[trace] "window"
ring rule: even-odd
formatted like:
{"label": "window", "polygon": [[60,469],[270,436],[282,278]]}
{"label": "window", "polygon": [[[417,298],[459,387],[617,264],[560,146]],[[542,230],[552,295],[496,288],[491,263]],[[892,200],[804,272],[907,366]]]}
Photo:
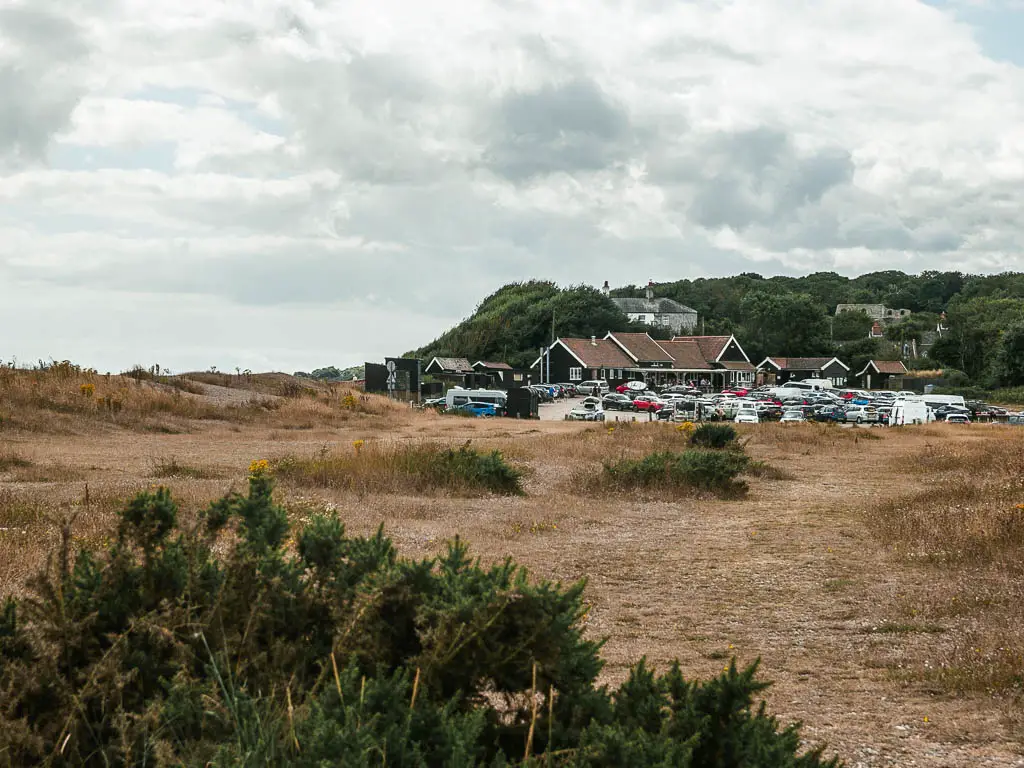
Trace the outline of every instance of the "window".
{"label": "window", "polygon": [[572,381],[582,381],[582,368],[575,367],[569,369],[569,379],[572,383]]}

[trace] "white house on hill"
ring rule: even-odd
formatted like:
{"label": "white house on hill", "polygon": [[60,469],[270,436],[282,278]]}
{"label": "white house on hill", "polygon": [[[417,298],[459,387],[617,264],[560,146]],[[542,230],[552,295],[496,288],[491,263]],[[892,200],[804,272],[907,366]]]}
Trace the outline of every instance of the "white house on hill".
{"label": "white house on hill", "polygon": [[[653,284],[649,283],[644,298],[611,298],[616,305],[631,321],[640,322],[670,330],[674,333],[679,334],[692,332],[696,328],[698,318],[697,311],[668,298],[655,298],[653,292]],[[607,296],[609,290],[609,286],[607,280],[602,289]]]}

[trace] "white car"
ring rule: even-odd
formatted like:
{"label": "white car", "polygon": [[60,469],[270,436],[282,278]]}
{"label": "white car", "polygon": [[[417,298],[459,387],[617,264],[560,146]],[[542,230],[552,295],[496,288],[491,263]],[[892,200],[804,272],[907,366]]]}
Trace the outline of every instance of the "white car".
{"label": "white car", "polygon": [[746,423],[759,424],[760,420],[756,409],[747,407],[749,408],[741,408],[737,413],[734,419],[734,423]]}
{"label": "white car", "polygon": [[583,402],[576,406],[564,416],[565,420],[598,421],[605,421],[605,412],[601,406],[601,402],[597,398],[587,397]]}

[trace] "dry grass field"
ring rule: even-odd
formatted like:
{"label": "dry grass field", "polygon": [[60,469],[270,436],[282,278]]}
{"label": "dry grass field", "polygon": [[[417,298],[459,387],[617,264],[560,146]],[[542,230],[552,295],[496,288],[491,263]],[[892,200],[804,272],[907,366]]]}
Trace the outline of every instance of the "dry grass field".
{"label": "dry grass field", "polygon": [[[0,595],[21,592],[27,577],[43,566],[67,523],[76,542],[97,543],[110,535],[119,504],[142,488],[163,484],[192,509],[233,489],[242,489],[251,460],[266,459],[281,470],[278,492],[298,518],[318,509],[336,508],[352,532],[369,533],[381,523],[406,555],[430,555],[458,533],[484,561],[512,556],[538,574],[565,581],[588,578],[588,631],[606,638],[606,677],[616,680],[642,654],[658,666],[678,657],[687,673],[699,677],[721,669],[732,655],[745,662],[761,656],[773,711],[786,720],[804,720],[808,741],[825,741],[852,766],[1024,766],[1024,508],[1024,430],[984,425],[861,430],[811,425],[761,425],[742,432],[748,454],[777,470],[746,478],[750,488],[745,498],[594,493],[580,479],[610,460],[681,448],[687,437],[667,424],[593,426],[577,423],[466,419],[419,412],[343,388],[310,386],[279,376],[155,380],[100,376],[69,367],[45,372],[0,371]],[[463,446],[500,450],[523,474],[524,495],[482,495],[406,482],[396,458],[403,446]]]}

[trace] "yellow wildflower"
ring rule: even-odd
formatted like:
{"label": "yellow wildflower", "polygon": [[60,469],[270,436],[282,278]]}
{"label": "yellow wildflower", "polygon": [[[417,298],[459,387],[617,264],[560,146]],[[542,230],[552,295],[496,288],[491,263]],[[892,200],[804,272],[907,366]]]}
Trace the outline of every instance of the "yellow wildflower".
{"label": "yellow wildflower", "polygon": [[82,383],[79,388],[81,395],[91,398],[94,394],[95,388],[94,384],[90,383]]}
{"label": "yellow wildflower", "polygon": [[365,441],[361,439],[356,439],[353,443],[354,450],[357,456],[359,455],[361,449],[365,443]]}
{"label": "yellow wildflower", "polygon": [[254,460],[249,467],[249,475],[252,477],[261,477],[268,473],[269,473],[270,467],[269,462],[264,459],[259,460]]}

